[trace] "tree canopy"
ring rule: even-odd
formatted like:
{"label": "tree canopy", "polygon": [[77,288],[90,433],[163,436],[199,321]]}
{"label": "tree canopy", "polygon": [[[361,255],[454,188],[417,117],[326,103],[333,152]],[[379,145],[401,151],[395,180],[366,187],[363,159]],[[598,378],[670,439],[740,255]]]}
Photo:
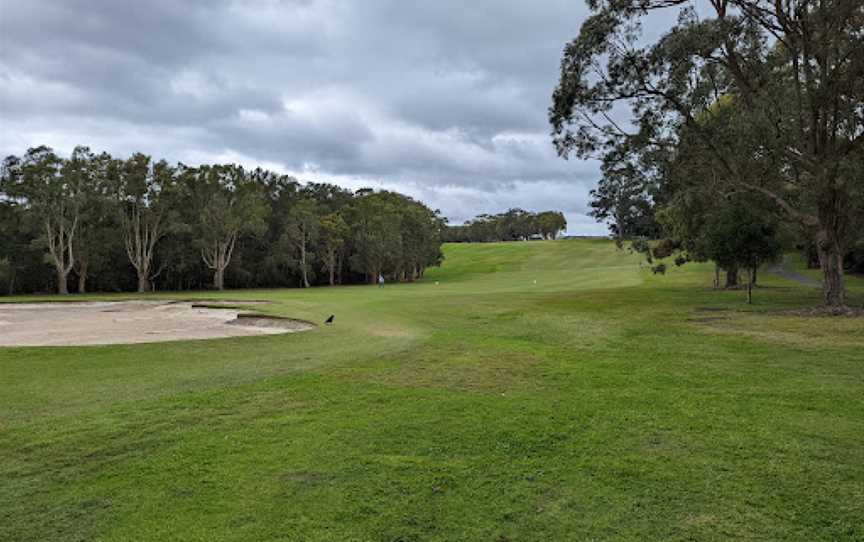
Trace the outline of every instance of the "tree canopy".
{"label": "tree canopy", "polygon": [[352,192],[328,183],[302,183],[292,177],[261,169],[249,170],[233,164],[191,166],[164,162],[139,153],[122,160],[104,153],[97,155],[82,146],[66,159],[44,146],[31,149],[21,157],[6,157],[0,179],[0,279],[3,293],[68,292],[67,277],[78,277],[77,291],[179,290],[199,288],[305,286],[373,281],[382,273],[392,281],[419,279],[427,267],[442,263],[441,245],[445,222],[439,213],[410,198],[393,192],[364,190]]}
{"label": "tree canopy", "polygon": [[[852,225],[860,218],[864,129],[864,7],[860,0],[711,0],[709,16],[697,12],[688,2],[676,0],[590,0],[593,13],[564,52],[560,78],[549,113],[555,145],[562,156],[597,157],[604,159],[604,178],[595,196],[598,218],[612,218],[624,235],[652,232],[642,224],[650,209],[670,195],[666,165],[676,159],[683,139],[698,139],[701,149],[690,157],[704,174],[699,180],[718,194],[744,192],[769,200],[783,221],[795,225],[816,248],[823,275],[824,302],[830,306],[844,303],[843,257],[855,240]],[[678,22],[653,43],[646,43],[641,31],[644,18],[653,11],[678,9]]]}
{"label": "tree canopy", "polygon": [[462,225],[452,225],[447,228],[445,234],[445,240],[449,242],[488,242],[526,240],[533,238],[555,239],[567,228],[567,223],[563,213],[555,211],[546,211],[538,213],[530,212],[515,207],[504,212],[493,215],[482,214]]}

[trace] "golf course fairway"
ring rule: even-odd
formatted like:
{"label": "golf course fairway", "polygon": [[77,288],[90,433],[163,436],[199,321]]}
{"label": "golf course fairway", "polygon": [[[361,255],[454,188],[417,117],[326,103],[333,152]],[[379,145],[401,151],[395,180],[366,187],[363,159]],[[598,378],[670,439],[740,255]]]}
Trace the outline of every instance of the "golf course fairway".
{"label": "golf course fairway", "polygon": [[[764,271],[749,307],[743,291],[713,291],[711,266],[692,263],[655,276],[637,257],[602,239],[445,245],[446,260],[417,283],[302,289],[154,294],[144,299],[266,301],[248,310],[319,323],[305,333],[146,344],[68,347],[0,348],[0,541],[283,541],[764,540],[864,540],[864,318],[799,316],[788,311],[819,304],[819,290]],[[849,277],[849,304],[864,305],[864,279]],[[132,299],[140,295],[71,296],[74,301]],[[3,301],[57,300],[33,296]],[[333,313],[334,325],[319,325]]]}

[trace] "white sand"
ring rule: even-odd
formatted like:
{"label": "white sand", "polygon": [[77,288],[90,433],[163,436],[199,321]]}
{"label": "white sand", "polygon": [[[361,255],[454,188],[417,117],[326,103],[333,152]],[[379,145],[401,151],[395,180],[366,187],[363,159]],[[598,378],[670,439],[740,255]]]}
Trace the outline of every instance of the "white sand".
{"label": "white sand", "polygon": [[237,319],[239,311],[231,309],[198,308],[186,302],[143,301],[120,302],[72,302],[13,304],[0,303],[0,346],[53,346],[143,343],[291,333],[313,328],[312,324],[291,320],[277,320]]}

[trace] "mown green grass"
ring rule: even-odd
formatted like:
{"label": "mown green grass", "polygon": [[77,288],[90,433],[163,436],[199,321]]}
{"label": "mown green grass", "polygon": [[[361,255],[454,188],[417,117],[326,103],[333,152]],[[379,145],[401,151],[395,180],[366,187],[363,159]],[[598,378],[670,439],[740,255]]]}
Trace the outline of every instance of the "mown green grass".
{"label": "mown green grass", "polygon": [[[309,540],[710,540],[714,539],[853,540],[864,539],[864,320],[848,318],[805,318],[782,313],[785,309],[818,304],[819,291],[764,274],[752,307],[744,305],[743,292],[712,292],[710,268],[691,265],[658,278],[640,266],[638,259],[600,241],[550,242],[447,246],[445,266],[430,270],[422,283],[386,286],[164,295],[172,298],[273,300],[254,310],[318,321],[335,312],[337,325],[292,335],[127,346],[0,349],[0,540]],[[850,278],[852,303],[864,303],[860,279]]]}

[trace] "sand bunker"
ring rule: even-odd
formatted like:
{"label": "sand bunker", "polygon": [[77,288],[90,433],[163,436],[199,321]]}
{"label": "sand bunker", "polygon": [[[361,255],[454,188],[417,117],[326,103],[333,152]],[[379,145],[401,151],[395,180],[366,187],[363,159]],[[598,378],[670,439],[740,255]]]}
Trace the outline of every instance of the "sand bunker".
{"label": "sand bunker", "polygon": [[278,334],[288,333],[312,329],[315,325],[302,321],[244,314],[235,309],[208,308],[185,302],[143,301],[120,302],[73,302],[14,304],[0,304],[0,346],[52,346],[142,343]]}

